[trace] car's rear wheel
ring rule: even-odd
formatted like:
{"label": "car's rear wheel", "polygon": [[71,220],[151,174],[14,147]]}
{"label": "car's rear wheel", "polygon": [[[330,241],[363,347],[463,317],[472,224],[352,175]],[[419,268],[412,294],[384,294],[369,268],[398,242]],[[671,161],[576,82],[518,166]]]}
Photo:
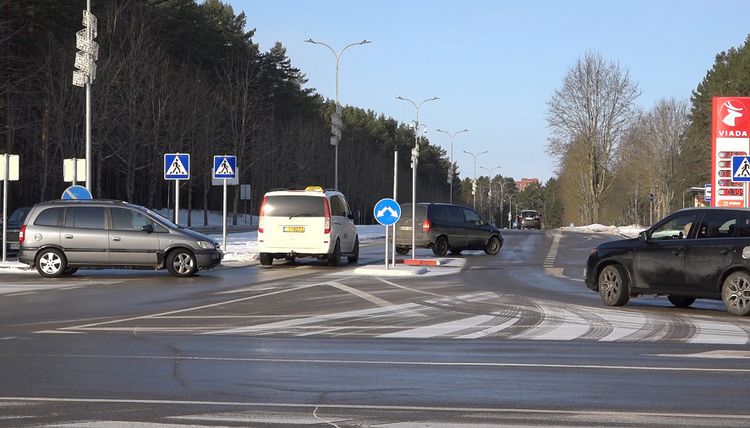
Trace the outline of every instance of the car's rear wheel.
{"label": "car's rear wheel", "polygon": [[722,299],[728,312],[734,315],[743,316],[750,314],[750,275],[746,272],[740,270],[729,275],[724,281],[722,289]]}
{"label": "car's rear wheel", "polygon": [[63,253],[56,249],[44,249],[37,255],[36,265],[37,271],[44,277],[52,278],[63,275],[67,267],[67,261]]}
{"label": "car's rear wheel", "polygon": [[273,261],[273,257],[272,254],[266,253],[260,253],[259,256],[260,264],[264,266],[268,266],[272,265]]}
{"label": "car's rear wheel", "polygon": [[496,255],[500,252],[501,244],[499,238],[495,236],[492,236],[487,242],[484,250],[486,254],[491,255]]}
{"label": "car's rear wheel", "polygon": [[176,249],[169,253],[166,263],[168,271],[174,276],[181,277],[188,277],[194,275],[197,270],[197,263],[194,255],[190,251],[183,249]]}
{"label": "car's rear wheel", "polygon": [[677,296],[669,295],[668,299],[675,307],[684,308],[691,306],[695,302],[696,298],[692,297]]}
{"label": "car's rear wheel", "polygon": [[396,249],[396,253],[400,255],[407,255],[410,250],[410,248],[409,247],[397,246]]}
{"label": "car's rear wheel", "polygon": [[444,236],[440,236],[432,246],[432,250],[435,256],[439,256],[441,257],[446,255],[448,251],[449,246],[447,238]]}
{"label": "car's rear wheel", "polygon": [[453,248],[449,249],[449,250],[452,255],[460,255],[462,253],[462,249],[451,249]]}
{"label": "car's rear wheel", "polygon": [[340,243],[337,239],[334,249],[332,253],[328,255],[328,257],[327,262],[329,266],[338,266],[338,265],[340,261],[341,254]]}
{"label": "car's rear wheel", "polygon": [[623,268],[618,265],[612,264],[603,268],[599,275],[598,282],[598,288],[602,301],[609,306],[621,306],[627,303],[629,299],[629,287],[627,278]]}
{"label": "car's rear wheel", "polygon": [[352,254],[347,256],[348,262],[351,263],[357,263],[359,258],[359,241],[358,236],[355,240],[354,248]]}

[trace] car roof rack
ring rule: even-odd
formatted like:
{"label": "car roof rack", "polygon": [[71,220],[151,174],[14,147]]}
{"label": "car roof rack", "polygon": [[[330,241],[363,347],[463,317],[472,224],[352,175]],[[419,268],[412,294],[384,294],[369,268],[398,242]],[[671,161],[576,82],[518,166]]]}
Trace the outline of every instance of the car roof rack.
{"label": "car roof rack", "polygon": [[121,200],[111,199],[54,199],[56,200],[51,200],[44,203],[51,204],[56,204],[79,203],[84,203],[88,202],[99,203],[108,203],[125,204],[129,204],[126,202]]}

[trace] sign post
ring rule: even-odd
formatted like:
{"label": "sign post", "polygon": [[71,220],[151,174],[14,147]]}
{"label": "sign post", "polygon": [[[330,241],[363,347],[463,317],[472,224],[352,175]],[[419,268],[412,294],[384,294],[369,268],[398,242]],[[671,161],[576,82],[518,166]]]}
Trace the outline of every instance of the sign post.
{"label": "sign post", "polygon": [[227,181],[230,179],[237,179],[237,171],[236,156],[232,155],[215,155],[213,158],[213,178],[223,180],[223,213],[222,226],[223,250],[227,251]]}
{"label": "sign post", "polygon": [[164,154],[164,180],[175,180],[175,224],[179,225],[179,180],[189,180],[190,176],[190,154],[171,153],[171,154]]}
{"label": "sign post", "polygon": [[[247,224],[247,217],[248,213],[247,206],[247,201],[250,200],[250,211],[252,212],[251,184],[241,184],[240,187],[240,199],[244,201],[245,207],[244,211],[245,217],[245,224]],[[251,214],[250,217],[250,225],[254,224],[253,223],[253,219]]]}
{"label": "sign post", "polygon": [[3,182],[3,198],[2,219],[3,223],[2,228],[2,263],[6,262],[7,256],[7,227],[8,181],[18,181],[19,177],[19,156],[5,153],[2,157],[0,169],[0,178]]}
{"label": "sign post", "polygon": [[69,158],[64,160],[63,167],[63,176],[64,182],[70,182],[74,185],[76,185],[80,182],[86,182],[86,159]]}
{"label": "sign post", "polygon": [[384,198],[377,202],[373,209],[373,216],[377,222],[386,227],[385,244],[385,265],[386,271],[389,267],[389,226],[394,225],[399,220],[401,213],[401,207],[395,200],[388,198]]}
{"label": "sign post", "polygon": [[742,183],[743,197],[743,206],[748,208],[748,182],[750,182],[750,156],[732,156],[731,160],[732,166],[732,172],[731,181],[734,183]]}
{"label": "sign post", "polygon": [[[397,202],[397,190],[398,168],[398,152],[394,150],[394,173],[393,196],[393,200]],[[393,242],[392,247],[392,265],[395,269],[396,259],[396,226],[397,225],[393,224],[393,229],[392,240]]]}

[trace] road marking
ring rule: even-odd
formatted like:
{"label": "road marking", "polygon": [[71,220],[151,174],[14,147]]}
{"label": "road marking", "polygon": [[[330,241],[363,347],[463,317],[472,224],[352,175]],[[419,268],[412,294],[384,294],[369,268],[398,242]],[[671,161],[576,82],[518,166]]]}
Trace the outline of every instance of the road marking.
{"label": "road marking", "polygon": [[562,235],[558,232],[553,235],[553,241],[544,262],[544,268],[552,268],[554,264],[559,248],[559,243]]}
{"label": "road marking", "polygon": [[283,330],[316,323],[320,322],[352,318],[396,312],[412,309],[421,306],[415,303],[409,303],[407,304],[395,305],[359,310],[347,311],[338,313],[318,315],[251,326],[233,328],[203,333],[201,334],[224,335],[241,334],[255,332],[259,332],[271,330]]}
{"label": "road marking", "polygon": [[386,334],[377,336],[381,338],[428,338],[447,335],[456,332],[473,328],[489,321],[497,317],[491,315],[481,315],[477,316],[455,320],[443,323],[425,326]]}
{"label": "road marking", "polygon": [[221,302],[183,309],[148,315],[108,321],[64,328],[63,330],[79,330],[102,325],[106,325],[144,319],[154,318],[166,315],[170,315],[214,307],[251,300],[266,297],[283,293],[291,292],[313,287],[321,285],[326,283],[320,283],[316,284],[312,284],[291,288],[284,289],[277,291]]}
{"label": "road marking", "polygon": [[461,336],[455,337],[458,339],[474,339],[488,336],[501,331],[517,323],[521,318],[515,317],[499,325],[493,326],[477,332],[468,334]]}
{"label": "road marking", "polygon": [[380,410],[416,412],[423,411],[474,413],[504,413],[568,415],[590,415],[631,418],[632,417],[652,417],[743,420],[750,418],[750,414],[728,414],[692,413],[678,412],[674,413],[658,412],[608,411],[574,410],[542,409],[507,408],[439,406],[372,405],[366,404],[336,404],[257,402],[180,400],[102,398],[43,397],[0,397],[0,401],[44,402],[61,403],[131,404],[178,405],[203,406],[252,407],[283,408],[328,409]]}
{"label": "road marking", "polygon": [[696,328],[696,334],[687,342],[699,344],[748,344],[748,334],[742,329],[737,326],[727,323],[705,320],[692,321]]}
{"label": "road marking", "polygon": [[365,292],[345,285],[337,282],[331,281],[326,284],[356,296],[382,307],[393,306],[393,303],[387,301]]}
{"label": "road marking", "polygon": [[605,342],[610,342],[617,341],[641,330],[646,324],[646,318],[637,312],[608,311],[596,310],[592,314],[599,316],[607,321],[609,325],[613,327],[612,333],[598,340]]}
{"label": "road marking", "polygon": [[28,292],[19,292],[15,293],[5,294],[6,297],[10,297],[26,295],[32,294],[36,294],[36,291],[32,291]]}
{"label": "road marking", "polygon": [[707,351],[698,353],[686,354],[654,354],[652,355],[663,357],[676,357],[693,358],[716,359],[750,359],[750,351],[722,350],[715,350],[713,351]]}
{"label": "road marking", "polygon": [[548,340],[574,340],[584,335],[589,331],[591,327],[589,323],[578,315],[566,310],[549,306],[539,306],[543,316],[539,325],[533,327],[513,337],[513,339]]}

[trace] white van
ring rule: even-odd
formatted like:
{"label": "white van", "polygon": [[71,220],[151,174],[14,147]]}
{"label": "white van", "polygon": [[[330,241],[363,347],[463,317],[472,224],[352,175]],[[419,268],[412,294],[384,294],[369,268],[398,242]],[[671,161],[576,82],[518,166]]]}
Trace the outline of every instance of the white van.
{"label": "white van", "polygon": [[273,191],[266,193],[261,206],[258,232],[259,256],[262,265],[271,265],[274,259],[284,259],[292,260],[296,257],[313,257],[328,261],[328,265],[338,265],[341,257],[345,255],[350,263],[358,262],[359,255],[359,240],[351,212],[343,194],[336,191],[324,191],[320,186],[309,186],[304,190],[295,190]]}

